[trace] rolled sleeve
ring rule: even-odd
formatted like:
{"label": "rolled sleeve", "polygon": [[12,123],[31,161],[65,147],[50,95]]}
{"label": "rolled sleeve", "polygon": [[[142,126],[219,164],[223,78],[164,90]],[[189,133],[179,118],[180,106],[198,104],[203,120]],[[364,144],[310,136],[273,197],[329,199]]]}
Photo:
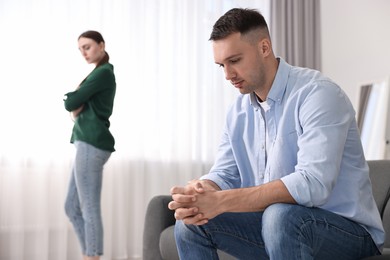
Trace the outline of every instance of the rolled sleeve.
{"label": "rolled sleeve", "polygon": [[304,174],[300,172],[296,172],[281,178],[282,181],[288,190],[291,195],[298,204],[308,207],[320,206],[326,203],[326,199],[329,194],[328,190],[323,186],[322,186],[320,181],[312,181],[312,178],[308,177]]}

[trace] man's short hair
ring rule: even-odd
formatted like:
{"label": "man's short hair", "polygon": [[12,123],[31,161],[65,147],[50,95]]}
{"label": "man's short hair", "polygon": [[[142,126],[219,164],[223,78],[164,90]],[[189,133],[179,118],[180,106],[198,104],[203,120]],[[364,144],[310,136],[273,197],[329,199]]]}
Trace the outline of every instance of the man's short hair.
{"label": "man's short hair", "polygon": [[262,14],[260,14],[257,10],[251,9],[233,8],[220,17],[214,25],[211,35],[209,40],[213,41],[222,39],[234,33],[238,32],[244,35],[249,32],[256,29],[260,29],[264,31],[269,36],[268,28],[267,24]]}

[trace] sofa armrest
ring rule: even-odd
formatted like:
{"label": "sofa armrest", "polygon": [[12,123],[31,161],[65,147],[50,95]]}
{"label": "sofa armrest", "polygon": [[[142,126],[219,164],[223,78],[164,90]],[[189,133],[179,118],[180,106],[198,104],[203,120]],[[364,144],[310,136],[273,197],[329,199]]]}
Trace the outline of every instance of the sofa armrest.
{"label": "sofa armrest", "polygon": [[175,224],[174,212],[168,209],[168,204],[172,199],[172,197],[168,195],[160,195],[152,198],[148,205],[146,212],[144,228],[143,239],[143,260],[161,260],[162,258],[159,248],[159,244],[160,236],[161,232],[168,227]]}

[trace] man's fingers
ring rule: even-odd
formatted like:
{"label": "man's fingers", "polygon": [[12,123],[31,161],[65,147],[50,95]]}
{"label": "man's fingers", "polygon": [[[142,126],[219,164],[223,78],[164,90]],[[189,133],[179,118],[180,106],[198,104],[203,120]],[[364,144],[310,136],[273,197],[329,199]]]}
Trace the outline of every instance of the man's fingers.
{"label": "man's fingers", "polygon": [[188,209],[189,205],[184,203],[180,203],[174,200],[170,202],[169,201],[168,208],[171,210],[176,210],[180,208],[185,208],[187,207]]}
{"label": "man's fingers", "polygon": [[170,193],[171,195],[178,194],[184,194],[185,192],[185,188],[183,187],[175,186],[170,189]]}
{"label": "man's fingers", "polygon": [[202,225],[208,223],[208,219],[204,218],[204,216],[202,213],[198,213],[198,208],[180,208],[176,210],[174,214],[175,219],[180,220],[182,220],[185,224]]}
{"label": "man's fingers", "polygon": [[202,213],[200,213],[193,216],[182,219],[185,224],[190,225],[190,224],[195,225],[202,225],[207,223],[208,221],[209,220],[205,219]]}
{"label": "man's fingers", "polygon": [[197,182],[196,184],[195,182],[195,190],[199,193],[203,193],[204,192],[204,188],[201,182]]}
{"label": "man's fingers", "polygon": [[190,203],[196,201],[196,197],[193,195],[174,194],[173,193],[172,198],[173,200],[179,203]]}
{"label": "man's fingers", "polygon": [[176,208],[175,203],[176,202],[172,201],[168,203],[168,208],[171,210],[175,210]]}
{"label": "man's fingers", "polygon": [[184,220],[182,219],[189,218],[195,216],[198,212],[198,208],[192,207],[194,208],[180,208],[176,209],[174,214],[175,218],[175,219],[180,220]]}
{"label": "man's fingers", "polygon": [[203,225],[208,223],[208,219],[201,219],[201,220],[193,224],[194,225]]}
{"label": "man's fingers", "polygon": [[172,210],[175,210],[179,208],[188,208],[193,206],[193,204],[192,203],[196,201],[196,197],[192,195],[188,195],[174,194],[176,195],[172,195],[173,201],[172,201],[168,204],[168,208]]}

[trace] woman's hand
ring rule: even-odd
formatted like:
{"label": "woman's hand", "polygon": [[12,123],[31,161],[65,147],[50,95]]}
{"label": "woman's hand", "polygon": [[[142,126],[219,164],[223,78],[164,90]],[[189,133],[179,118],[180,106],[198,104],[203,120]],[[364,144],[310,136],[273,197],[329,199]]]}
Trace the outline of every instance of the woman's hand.
{"label": "woman's hand", "polygon": [[84,107],[84,105],[81,106],[75,110],[74,110],[70,112],[72,120],[74,121],[82,111]]}

